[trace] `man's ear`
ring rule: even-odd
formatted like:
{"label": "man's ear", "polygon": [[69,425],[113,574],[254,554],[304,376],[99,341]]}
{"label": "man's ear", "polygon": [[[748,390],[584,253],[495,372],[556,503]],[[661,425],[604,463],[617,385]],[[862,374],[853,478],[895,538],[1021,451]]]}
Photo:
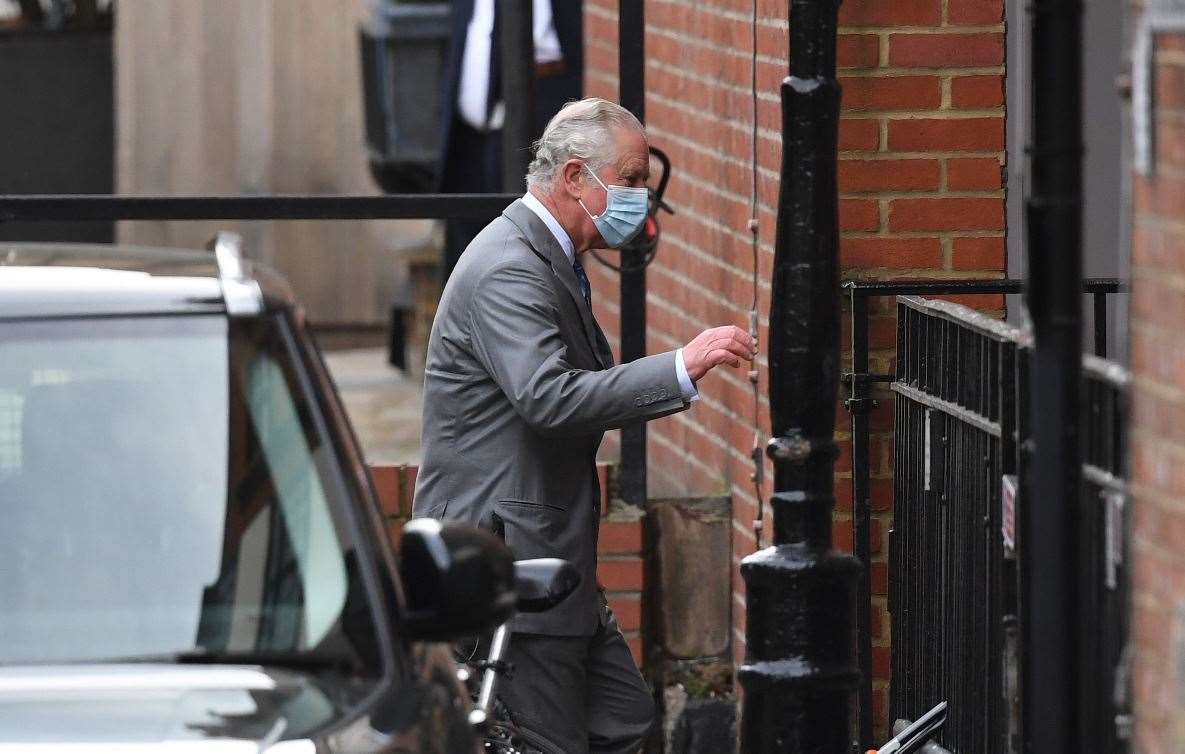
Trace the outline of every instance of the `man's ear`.
{"label": "man's ear", "polygon": [[582,197],[585,181],[583,171],[583,161],[576,159],[570,159],[561,167],[561,173],[564,189],[571,199],[578,199]]}

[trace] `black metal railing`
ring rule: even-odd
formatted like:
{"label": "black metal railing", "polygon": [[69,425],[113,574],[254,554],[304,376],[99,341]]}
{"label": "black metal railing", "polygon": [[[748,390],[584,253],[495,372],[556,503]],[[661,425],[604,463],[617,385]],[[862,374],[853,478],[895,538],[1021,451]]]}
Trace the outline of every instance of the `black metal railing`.
{"label": "black metal railing", "polygon": [[[1021,751],[1024,691],[1019,682],[1027,654],[1019,642],[1024,572],[1018,568],[1017,550],[1026,546],[1022,506],[1042,504],[1026,492],[1031,450],[1027,400],[1030,339],[1018,329],[957,304],[900,296],[897,308],[897,365],[891,391],[895,394],[893,527],[890,538],[889,607],[892,625],[890,714],[899,718],[947,699],[951,707],[940,741],[955,754],[994,754]],[[1122,550],[1126,535],[1124,486],[1126,373],[1118,365],[1087,355],[1084,362],[1082,428],[1081,551],[1088,553],[1089,567],[1081,572],[1077,617],[1082,649],[1076,663],[1084,707],[1078,711],[1083,740],[1091,740],[1100,754],[1127,752],[1129,682],[1125,657],[1127,581]]]}
{"label": "black metal railing", "polygon": [[890,541],[889,610],[893,625],[891,708],[894,716],[909,715],[945,699],[949,704],[947,722],[940,740],[958,754],[998,754],[998,721],[1006,719],[1001,659],[1004,655],[1004,549],[1002,539],[1001,481],[1006,473],[1001,438],[1013,430],[1015,408],[1000,386],[1014,382],[1018,333],[1001,322],[953,304],[901,298],[898,308],[898,366],[892,388],[896,395],[894,441],[894,517]]}
{"label": "black metal railing", "polygon": [[[852,370],[843,375],[848,391],[847,407],[851,416],[852,460],[852,512],[855,556],[863,563],[871,563],[871,501],[872,479],[870,456],[871,414],[877,403],[873,396],[875,385],[892,383],[896,376],[888,371],[870,372],[870,300],[897,296],[986,295],[1018,294],[1022,292],[1024,281],[1007,279],[987,280],[955,280],[851,281],[843,283],[849,306],[852,349]],[[866,568],[862,576],[857,606],[857,653],[862,675],[862,683],[858,696],[860,739],[865,749],[872,745],[872,660],[871,615],[872,607],[871,568]],[[1106,313],[1108,297],[1122,290],[1121,282],[1113,277],[1084,280],[1083,292],[1090,297],[1095,317],[1091,349],[1099,356],[1107,354],[1109,338]],[[930,344],[912,343],[906,347],[915,351],[914,356],[923,360]],[[902,710],[902,717],[911,717],[921,713],[916,710]],[[987,327],[1003,324],[989,319],[995,324],[980,323]],[[957,712],[951,715],[952,724],[957,724]],[[904,360],[908,354],[898,353],[898,358]],[[1017,474],[1015,468],[1006,473]]]}
{"label": "black metal railing", "polygon": [[1097,742],[1099,754],[1122,754],[1127,751],[1130,737],[1130,659],[1124,654],[1127,635],[1130,575],[1125,554],[1129,521],[1126,500],[1126,407],[1128,375],[1110,362],[1089,358],[1084,361],[1084,411],[1081,440],[1083,457],[1082,532],[1084,548],[1089,555],[1089,568],[1082,572],[1078,625],[1083,627],[1081,668],[1092,687],[1084,702],[1082,740]]}

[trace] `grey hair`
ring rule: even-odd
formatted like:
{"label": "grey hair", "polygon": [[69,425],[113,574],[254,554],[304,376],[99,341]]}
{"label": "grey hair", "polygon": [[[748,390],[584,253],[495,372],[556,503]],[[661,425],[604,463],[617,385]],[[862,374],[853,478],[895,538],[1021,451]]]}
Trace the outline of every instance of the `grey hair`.
{"label": "grey hair", "polygon": [[555,180],[557,170],[571,159],[582,159],[594,172],[617,159],[614,131],[620,128],[632,128],[644,134],[644,128],[634,115],[620,105],[601,98],[592,97],[568,103],[548,123],[541,137],[534,145],[535,155],[528,168],[526,179],[528,187],[541,187]]}

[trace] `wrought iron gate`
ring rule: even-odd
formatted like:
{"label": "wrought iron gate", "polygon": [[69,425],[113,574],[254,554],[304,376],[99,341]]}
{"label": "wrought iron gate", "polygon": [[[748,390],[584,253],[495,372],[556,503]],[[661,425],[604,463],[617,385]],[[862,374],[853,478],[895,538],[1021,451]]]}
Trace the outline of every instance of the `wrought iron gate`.
{"label": "wrought iron gate", "polygon": [[[956,754],[994,754],[1019,751],[1022,690],[1017,679],[1026,654],[1017,629],[1024,612],[1017,552],[1026,543],[1019,506],[1041,504],[1026,495],[1026,465],[1031,451],[1026,402],[1029,343],[1020,330],[956,304],[898,297],[898,363],[892,389],[896,395],[894,521],[890,537],[889,608],[892,624],[892,680],[890,702],[892,717],[909,717],[943,699],[951,704],[941,743]],[[1080,496],[1082,546],[1091,554],[1092,567],[1082,575],[1077,621],[1085,638],[1077,676],[1086,691],[1079,715],[1086,740],[1096,741],[1099,754],[1126,753],[1128,680],[1124,656],[1128,575],[1123,550],[1127,528],[1124,504],[1124,417],[1127,375],[1119,366],[1094,357],[1085,357],[1082,406],[1084,482]]]}

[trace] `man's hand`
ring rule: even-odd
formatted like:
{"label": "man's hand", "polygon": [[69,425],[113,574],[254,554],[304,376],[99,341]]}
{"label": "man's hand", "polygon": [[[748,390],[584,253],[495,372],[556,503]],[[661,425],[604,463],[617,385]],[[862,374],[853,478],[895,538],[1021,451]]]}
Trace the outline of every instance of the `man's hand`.
{"label": "man's hand", "polygon": [[742,360],[751,361],[755,356],[755,342],[747,332],[736,326],[723,326],[705,330],[683,347],[683,357],[688,374],[693,381],[697,381],[713,368],[722,364],[739,367]]}

